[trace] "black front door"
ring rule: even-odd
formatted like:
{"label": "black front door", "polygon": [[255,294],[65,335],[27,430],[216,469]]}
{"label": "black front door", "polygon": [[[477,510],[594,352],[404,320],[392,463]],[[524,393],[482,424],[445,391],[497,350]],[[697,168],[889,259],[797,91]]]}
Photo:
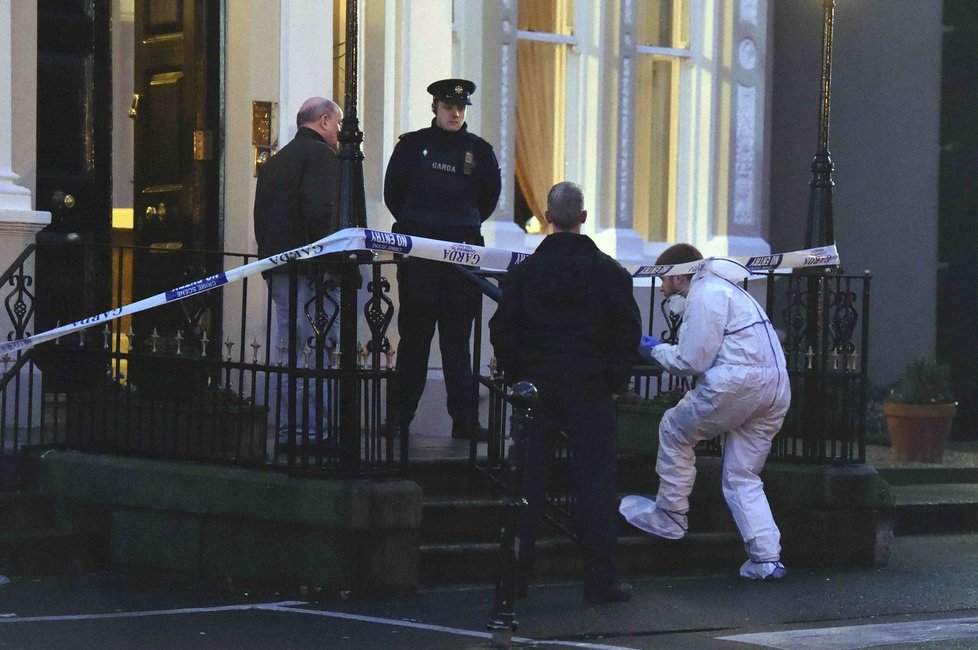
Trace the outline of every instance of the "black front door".
{"label": "black front door", "polygon": [[[134,237],[137,248],[133,261],[133,298],[138,301],[223,270],[220,252],[223,238],[219,185],[222,81],[221,68],[223,2],[212,0],[136,0],[134,16],[134,92],[131,115],[134,119]],[[183,341],[199,340],[204,332],[216,348],[221,338],[221,292],[213,291],[133,316],[136,352],[168,350],[178,337]],[[131,364],[130,377],[136,385],[154,392],[183,384],[178,379],[172,382],[144,365]],[[197,344],[183,347],[198,350]]]}
{"label": "black front door", "polygon": [[36,209],[52,211],[52,222],[37,238],[35,331],[41,331],[106,310],[110,299],[111,265],[108,247],[111,230],[111,65],[109,0],[39,0],[38,5],[37,43],[37,156]]}

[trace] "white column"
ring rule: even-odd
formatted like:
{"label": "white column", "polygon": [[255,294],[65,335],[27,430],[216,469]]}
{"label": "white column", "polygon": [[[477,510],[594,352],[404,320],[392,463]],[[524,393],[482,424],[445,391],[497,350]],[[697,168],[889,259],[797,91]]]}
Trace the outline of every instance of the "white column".
{"label": "white column", "polygon": [[[33,211],[31,203],[31,190],[16,184],[20,177],[13,170],[13,161],[33,160],[34,122],[36,86],[36,4],[19,2],[14,14],[11,0],[0,0],[0,273],[4,272],[34,238],[38,230],[50,223],[50,213]],[[2,425],[11,428],[16,420],[22,426],[26,424],[28,411],[39,414],[41,394],[39,389],[40,371],[28,364],[21,367],[19,380],[11,386],[33,387],[32,400],[22,390],[19,399],[9,390],[3,412],[6,421]],[[19,299],[23,301],[22,307],[30,307],[30,295],[18,295],[19,289],[6,284],[0,293],[0,302],[11,304]],[[0,311],[0,338],[5,341],[10,333],[17,333],[5,309]],[[34,257],[29,257],[23,265],[22,278],[34,277]],[[21,117],[17,124],[24,132],[14,141],[14,108]],[[16,107],[13,96],[15,68],[17,76],[18,99]],[[34,333],[33,321],[26,323],[27,333]],[[20,155],[14,156],[15,143]],[[12,28],[17,23],[16,35]]]}
{"label": "white column", "polygon": [[[636,56],[638,39],[635,20],[637,8],[634,0],[623,0],[619,18],[618,41],[619,59],[617,126],[609,121],[593,125],[594,129],[602,129],[606,135],[599,146],[603,154],[596,151],[587,157],[592,160],[617,156],[614,188],[604,172],[597,167],[590,168],[595,176],[593,183],[604,190],[604,198],[597,196],[591,197],[594,213],[604,215],[613,211],[614,219],[595,219],[585,227],[601,248],[622,262],[640,264],[648,261],[645,241],[634,228],[632,183],[634,175],[634,157],[631,151],[635,125]],[[599,106],[591,106],[584,112],[593,115],[600,114]],[[590,101],[596,101],[601,93],[592,91]],[[610,65],[607,57],[603,64]]]}
{"label": "white column", "polygon": [[343,108],[344,97],[332,97],[333,93],[333,3],[325,3],[320,0],[283,0],[281,7],[280,98],[279,114],[278,147],[284,146],[293,138],[297,130],[296,115],[302,103],[309,97],[320,96],[332,99]]}
{"label": "white column", "polygon": [[763,0],[738,0],[731,46],[733,50],[731,70],[731,101],[733,108],[731,135],[730,193],[725,246],[730,255],[752,255],[770,252],[767,234],[764,197],[767,193],[767,177],[769,144],[766,137],[767,89],[767,56],[768,40],[767,3]]}
{"label": "white column", "polygon": [[[401,70],[402,121],[400,127],[406,132],[428,127],[433,117],[431,106],[431,96],[427,91],[427,86],[436,80],[453,77],[452,52],[452,0],[413,0],[403,3]],[[476,95],[477,102],[481,90],[481,86]]]}
{"label": "white column", "polygon": [[518,9],[516,0],[503,0],[498,3],[485,3],[478,22],[474,12],[466,27],[469,31],[465,38],[482,38],[482,96],[475,101],[483,102],[485,115],[498,115],[498,120],[485,119],[482,136],[492,143],[501,169],[502,190],[496,210],[490,220],[483,224],[482,231],[487,245],[513,250],[532,251],[540,237],[533,241],[513,220],[515,185],[515,150],[516,116],[515,102],[517,77],[516,70],[517,26]]}
{"label": "white column", "polygon": [[11,0],[0,0],[0,41],[3,45],[0,49],[0,220],[11,220],[11,215],[5,213],[12,211],[31,211],[31,191],[14,183],[18,178],[12,168],[12,81],[11,77],[12,61]]}

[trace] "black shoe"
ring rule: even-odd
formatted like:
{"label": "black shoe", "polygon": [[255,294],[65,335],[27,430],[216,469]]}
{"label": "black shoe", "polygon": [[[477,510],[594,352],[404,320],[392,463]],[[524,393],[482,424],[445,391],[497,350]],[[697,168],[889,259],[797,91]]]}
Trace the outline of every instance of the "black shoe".
{"label": "black shoe", "polygon": [[632,585],[623,581],[616,581],[609,584],[605,584],[598,586],[586,586],[583,595],[584,604],[595,604],[629,602],[632,597]]}
{"label": "black shoe", "polygon": [[[452,438],[470,440],[470,428],[463,425],[453,425],[452,432]],[[488,429],[480,425],[476,425],[475,430],[475,434],[477,442],[487,442],[489,438],[489,433]]]}

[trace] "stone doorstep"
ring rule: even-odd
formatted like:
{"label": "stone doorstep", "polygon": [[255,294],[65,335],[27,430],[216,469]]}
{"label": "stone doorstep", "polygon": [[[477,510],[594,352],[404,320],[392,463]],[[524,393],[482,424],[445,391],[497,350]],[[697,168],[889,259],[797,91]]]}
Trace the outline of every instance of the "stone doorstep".
{"label": "stone doorstep", "polygon": [[930,464],[908,464],[900,467],[894,467],[878,468],[879,475],[892,487],[927,484],[978,484],[978,467],[966,467],[946,466]]}
{"label": "stone doorstep", "polygon": [[[785,560],[799,567],[836,566],[881,566],[888,562],[891,525],[889,520],[892,494],[873,468],[865,466],[823,466],[781,463],[770,463],[763,472],[766,490],[785,542]],[[720,458],[704,457],[697,461],[698,472],[690,513],[691,533],[682,542],[670,542],[643,535],[623,523],[618,554],[623,575],[687,573],[734,570],[744,558],[743,547],[724,502],[720,485]],[[503,515],[498,511],[496,523],[485,520],[493,502],[481,498],[450,497],[440,494],[425,500],[425,521],[444,526],[443,520],[453,517],[462,522],[482,518],[479,527],[467,536],[457,533],[448,536],[444,530],[422,530],[421,558],[422,584],[429,586],[440,584],[492,582],[498,555],[498,532]],[[580,549],[577,544],[544,524],[538,544],[537,576],[544,578],[579,576]],[[625,482],[654,490],[646,477],[634,475]],[[846,532],[840,536],[838,526]]]}
{"label": "stone doorstep", "polygon": [[[695,575],[736,569],[743,560],[743,549],[736,532],[691,534],[682,541],[669,541],[638,533],[621,535],[616,553],[616,563],[622,576],[687,574]],[[494,542],[421,544],[422,568],[421,583],[426,587],[453,584],[494,584],[499,555],[499,541]],[[535,582],[556,579],[580,579],[583,573],[582,553],[578,544],[567,537],[554,535],[541,538],[537,544],[537,557],[533,575]]]}
{"label": "stone doorstep", "polygon": [[978,483],[933,483],[935,484],[895,485],[891,487],[894,501],[893,516],[895,534],[901,535],[914,534],[946,534],[978,531]]}

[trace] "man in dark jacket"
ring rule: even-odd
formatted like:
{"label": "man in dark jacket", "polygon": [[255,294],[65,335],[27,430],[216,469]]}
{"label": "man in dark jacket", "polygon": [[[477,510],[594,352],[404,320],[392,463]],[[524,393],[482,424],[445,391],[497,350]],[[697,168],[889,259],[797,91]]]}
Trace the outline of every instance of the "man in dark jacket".
{"label": "man in dark jacket", "polygon": [[[464,79],[447,79],[432,83],[427,90],[432,96],[433,121],[428,128],[402,135],[392,154],[385,174],[384,199],[395,220],[394,232],[454,242],[482,245],[481,224],[494,212],[501,189],[500,169],[490,144],[467,130],[465,113],[476,84]],[[406,257],[398,267],[399,314],[398,325],[400,340],[397,351],[397,368],[401,372],[400,429],[405,434],[420,402],[426,381],[430,348],[436,325],[439,332],[448,410],[453,421],[452,436],[462,438],[479,434],[477,393],[471,366],[470,337],[481,294],[454,269],[441,262]]]}
{"label": "man in dark jacket", "polygon": [[580,187],[570,182],[561,182],[550,190],[545,218],[555,229],[528,258],[509,271],[501,283],[502,295],[489,327],[497,362],[509,381],[528,380],[535,384],[540,394],[526,442],[524,494],[528,506],[523,510],[518,529],[521,583],[532,566],[537,530],[543,510],[549,468],[554,457],[555,436],[565,431],[571,451],[571,467],[576,494],[580,538],[585,550],[585,603],[621,602],[631,599],[631,586],[617,579],[613,555],[617,540],[616,484],[615,397],[626,390],[636,349],[641,337],[641,316],[633,296],[631,276],[614,259],[601,252],[590,238],[579,231],[587,216]]}
{"label": "man in dark jacket", "polygon": [[[337,230],[340,171],[338,154],[338,134],[343,115],[338,105],[329,99],[313,96],[304,102],[297,114],[298,130],[294,138],[259,169],[254,206],[254,227],[259,257],[265,257],[311,243]],[[308,269],[300,269],[297,297],[296,333],[300,358],[306,346],[315,347],[315,334],[307,313],[315,312],[316,282],[324,282],[326,292],[324,309],[331,307],[338,316],[339,294],[337,279],[327,275],[325,279]],[[264,273],[274,308],[273,348],[287,345],[289,340],[289,279],[286,264]],[[327,335],[328,345],[335,345],[338,339],[339,321],[336,317]],[[302,405],[303,383],[299,381],[295,403]],[[279,431],[280,442],[285,443],[283,432]],[[299,428],[303,428],[301,417],[297,416]],[[310,403],[310,414],[318,410]]]}

